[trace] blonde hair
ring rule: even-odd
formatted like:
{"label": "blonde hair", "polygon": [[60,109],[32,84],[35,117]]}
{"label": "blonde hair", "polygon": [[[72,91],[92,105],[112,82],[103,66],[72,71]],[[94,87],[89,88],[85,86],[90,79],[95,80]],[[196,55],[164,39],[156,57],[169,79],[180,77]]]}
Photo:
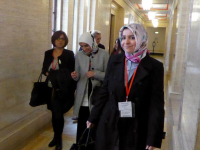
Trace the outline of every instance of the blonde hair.
{"label": "blonde hair", "polygon": [[94,38],[99,34],[101,34],[101,32],[97,30],[94,30],[92,33],[92,35]]}

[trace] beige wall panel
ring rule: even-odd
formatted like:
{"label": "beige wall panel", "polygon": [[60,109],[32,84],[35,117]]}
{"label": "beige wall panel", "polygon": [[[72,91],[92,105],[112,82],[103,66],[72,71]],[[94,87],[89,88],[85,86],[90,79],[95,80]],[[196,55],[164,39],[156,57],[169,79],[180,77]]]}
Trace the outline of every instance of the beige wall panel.
{"label": "beige wall panel", "polygon": [[105,48],[108,52],[109,46],[110,30],[110,26],[111,10],[111,0],[97,0],[97,8],[95,21],[95,25],[94,29],[97,30],[101,31],[102,37],[101,43],[106,46],[105,47]]}
{"label": "beige wall panel", "polygon": [[[39,74],[42,67],[42,63],[44,55],[44,51],[50,48],[49,33],[51,25],[49,25],[49,2],[37,0],[33,2],[34,1],[13,1],[5,0],[1,2],[1,8],[0,10],[1,18],[0,22],[2,31],[0,38],[1,42],[0,46],[2,55],[1,54],[0,65],[1,70],[0,82],[4,82],[13,80],[15,85],[8,84],[7,87],[8,95],[10,90],[14,93],[24,93],[26,96],[27,89],[31,90],[32,83],[30,81],[35,81],[35,80]],[[26,101],[30,98],[25,96],[17,100],[17,102]],[[22,77],[26,79],[27,76],[29,82],[26,82],[24,86],[20,86],[24,82],[25,81],[21,79]],[[27,7],[31,5],[33,7]],[[21,87],[19,88],[15,88],[19,86]]]}
{"label": "beige wall panel", "polygon": [[68,12],[69,10],[68,15],[68,33],[67,33],[69,40],[68,46],[67,46],[69,50],[72,50],[73,38],[73,22],[74,18],[73,20],[74,16],[73,17],[74,9],[74,1],[70,0],[69,0],[68,7]]}
{"label": "beige wall panel", "polygon": [[[52,33],[51,28],[52,30],[52,0],[46,1],[48,0],[20,0],[16,1],[10,0],[0,0],[0,29],[1,27],[0,46],[1,51],[0,60],[0,109],[0,136],[9,127],[10,127],[8,131],[12,133],[14,130],[18,130],[18,127],[23,128],[26,118],[30,120],[35,118],[29,118],[29,114],[34,114],[39,108],[45,116],[46,111],[47,112],[45,107],[32,108],[28,105],[30,98],[33,83],[37,80],[42,68],[42,64],[44,56],[45,51],[51,48],[50,38]],[[47,121],[39,123],[42,127]],[[18,121],[20,126],[12,125]],[[1,139],[0,142],[1,147],[6,146],[1,143],[3,139]],[[20,140],[21,135],[20,137],[13,137],[16,139]],[[25,121],[21,122],[22,117]],[[26,134],[27,133],[23,133],[25,138]],[[50,121],[48,117],[47,122]],[[2,137],[5,138],[6,136]]]}

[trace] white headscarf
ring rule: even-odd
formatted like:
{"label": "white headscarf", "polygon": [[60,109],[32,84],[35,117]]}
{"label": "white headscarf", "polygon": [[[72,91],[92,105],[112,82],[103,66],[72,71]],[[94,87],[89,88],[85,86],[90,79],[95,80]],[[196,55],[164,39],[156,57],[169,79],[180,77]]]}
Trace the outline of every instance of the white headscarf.
{"label": "white headscarf", "polygon": [[91,32],[86,32],[84,33],[79,37],[78,42],[81,43],[87,43],[92,49],[92,53],[94,53],[98,50],[98,46],[95,40],[91,34],[89,33]]}

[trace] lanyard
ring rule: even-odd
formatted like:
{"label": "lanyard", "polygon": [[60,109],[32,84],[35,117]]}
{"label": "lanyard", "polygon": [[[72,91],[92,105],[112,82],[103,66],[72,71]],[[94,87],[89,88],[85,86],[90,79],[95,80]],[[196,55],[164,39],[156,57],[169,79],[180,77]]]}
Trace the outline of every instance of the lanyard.
{"label": "lanyard", "polygon": [[126,103],[128,100],[128,98],[132,84],[135,77],[136,72],[138,67],[136,68],[132,77],[131,80],[129,87],[128,86],[128,79],[127,70],[127,66],[126,57],[125,60],[125,75],[126,89]]}
{"label": "lanyard", "polygon": [[92,53],[86,55],[89,57],[89,72],[91,69],[91,57],[90,59],[91,54]]}

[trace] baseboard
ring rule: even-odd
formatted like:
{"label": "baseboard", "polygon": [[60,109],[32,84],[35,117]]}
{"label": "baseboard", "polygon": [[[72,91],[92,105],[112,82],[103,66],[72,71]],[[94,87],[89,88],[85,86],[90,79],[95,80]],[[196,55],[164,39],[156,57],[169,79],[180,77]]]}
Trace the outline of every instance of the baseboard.
{"label": "baseboard", "polygon": [[37,131],[45,125],[49,123],[51,120],[51,115],[50,111],[39,110],[27,115],[26,117],[11,125],[2,131],[1,132],[1,137],[2,135],[0,142],[0,150],[15,150],[16,147],[26,139],[28,138]]}

